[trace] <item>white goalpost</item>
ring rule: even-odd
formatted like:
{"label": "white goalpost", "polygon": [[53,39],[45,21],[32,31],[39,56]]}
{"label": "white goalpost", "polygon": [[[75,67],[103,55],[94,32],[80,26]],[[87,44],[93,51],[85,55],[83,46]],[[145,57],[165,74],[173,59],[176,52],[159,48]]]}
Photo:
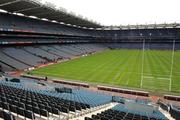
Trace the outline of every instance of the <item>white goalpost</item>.
{"label": "white goalpost", "polygon": [[[173,71],[174,61],[175,49],[175,45],[176,41],[174,38],[173,42],[171,59],[170,74],[166,76],[162,77],[159,75],[157,75],[159,76],[155,79],[159,81],[157,82],[162,82],[162,80],[168,80],[166,83],[166,86],[170,88],[167,89],[170,91],[172,90],[172,83]],[[140,88],[144,87],[143,86],[143,82],[144,78],[149,79],[153,79],[154,77],[152,75],[144,76],[145,75],[144,72],[144,65],[145,53],[145,49],[146,51],[145,46],[146,42],[145,39],[142,38],[143,45],[142,48],[143,52],[142,50],[142,56],[141,60],[142,58],[141,69],[141,73]],[[142,34],[139,35],[142,37]],[[169,84],[168,82],[169,81]]]}
{"label": "white goalpost", "polygon": [[171,91],[172,87],[171,89],[172,84],[172,80],[173,68],[174,62],[174,58],[175,44],[175,38],[173,41],[173,48],[171,60],[171,65],[170,76],[169,87],[169,91]]}
{"label": "white goalpost", "polygon": [[144,57],[145,45],[145,39],[143,39],[143,47],[142,60],[142,65],[141,78],[140,88],[142,88],[143,83],[143,79],[144,75],[143,77],[144,67]]}

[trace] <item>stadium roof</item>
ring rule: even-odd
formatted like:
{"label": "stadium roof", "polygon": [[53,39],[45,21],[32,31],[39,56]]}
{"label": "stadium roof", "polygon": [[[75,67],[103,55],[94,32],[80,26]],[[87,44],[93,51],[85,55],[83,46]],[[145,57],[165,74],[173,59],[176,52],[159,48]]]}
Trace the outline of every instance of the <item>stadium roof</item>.
{"label": "stadium roof", "polygon": [[0,9],[4,10],[11,13],[20,13],[26,16],[34,16],[38,18],[44,18],[53,21],[62,22],[66,24],[69,24],[73,26],[80,27],[93,28],[97,28],[101,27],[101,25],[97,23],[81,17],[71,13],[67,13],[64,9],[56,9],[52,4],[46,3],[48,4],[43,4],[39,2],[37,1],[39,0],[0,0]]}
{"label": "stadium roof", "polygon": [[128,25],[114,26],[104,26],[101,28],[96,28],[99,30],[103,30],[101,29],[106,30],[127,30],[131,29],[129,30],[138,29],[154,29],[169,28],[180,28],[180,24],[178,23],[171,23],[165,24],[167,23],[162,24],[158,24],[154,23],[156,24],[152,24],[142,25],[144,24],[140,25]]}
{"label": "stadium roof", "polygon": [[76,16],[75,14],[66,12],[66,10],[62,8],[58,9],[50,3],[43,4],[37,0],[0,0],[0,9],[4,10],[10,13],[20,13],[26,16],[34,16],[41,19],[46,19],[50,21],[55,21],[60,23],[63,24],[72,25],[70,26],[85,28],[90,28],[100,30],[120,30],[139,29],[145,29],[172,28],[180,28],[180,24],[179,23],[165,24],[167,23],[161,24],[157,24],[139,25],[129,25],[111,26],[101,26],[101,25],[97,23],[84,18],[80,16]]}

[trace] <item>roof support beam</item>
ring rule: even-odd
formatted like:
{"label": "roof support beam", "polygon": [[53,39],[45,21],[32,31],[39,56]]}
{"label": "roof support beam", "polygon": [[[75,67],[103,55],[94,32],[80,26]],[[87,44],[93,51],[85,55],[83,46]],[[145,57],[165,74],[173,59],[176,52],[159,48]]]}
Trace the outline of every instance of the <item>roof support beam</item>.
{"label": "roof support beam", "polygon": [[22,0],[13,0],[15,1],[4,3],[5,4],[0,4],[0,6],[4,6],[7,5],[21,1]]}
{"label": "roof support beam", "polygon": [[35,9],[42,7],[40,6],[39,7],[35,7],[24,9],[15,11],[13,11],[18,13],[22,12]]}

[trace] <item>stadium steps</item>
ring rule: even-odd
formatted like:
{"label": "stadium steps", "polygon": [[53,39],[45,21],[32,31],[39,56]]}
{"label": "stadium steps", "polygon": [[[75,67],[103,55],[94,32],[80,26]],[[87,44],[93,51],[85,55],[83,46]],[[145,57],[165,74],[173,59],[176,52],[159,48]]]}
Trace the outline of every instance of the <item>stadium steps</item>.
{"label": "stadium steps", "polygon": [[2,53],[11,58],[19,62],[31,67],[35,67],[31,65],[30,64],[26,63],[25,62],[18,59],[12,56],[11,56],[3,51],[1,51]]}
{"label": "stadium steps", "polygon": [[111,103],[113,102],[107,104],[99,106],[98,106],[94,108],[92,108],[86,111],[84,111],[80,114],[74,117],[75,118],[71,118],[68,120],[84,120],[86,116],[87,117],[92,117],[90,116],[94,115],[98,113],[102,113],[101,112],[112,108],[118,104],[119,103]]}

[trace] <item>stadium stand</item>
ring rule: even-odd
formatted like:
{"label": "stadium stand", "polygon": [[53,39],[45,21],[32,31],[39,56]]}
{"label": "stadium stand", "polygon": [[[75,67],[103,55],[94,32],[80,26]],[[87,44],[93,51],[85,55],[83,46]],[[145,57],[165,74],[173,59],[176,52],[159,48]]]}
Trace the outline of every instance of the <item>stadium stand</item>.
{"label": "stadium stand", "polygon": [[0,110],[0,118],[4,119],[5,120],[15,120],[15,117],[13,115],[2,110]]}
{"label": "stadium stand", "polygon": [[62,25],[45,21],[38,20],[25,17],[15,16],[17,15],[7,14],[1,13],[0,16],[2,18],[0,24],[0,28],[7,29],[5,30],[11,29],[15,31],[24,31],[44,33],[62,34],[73,35],[85,35],[87,34],[78,29],[69,27]]}
{"label": "stadium stand", "polygon": [[[115,102],[115,98],[113,101],[111,95],[104,94],[81,89],[79,88],[70,88],[66,87],[61,84],[57,83],[50,83],[46,81],[41,81],[30,78],[15,78],[7,77],[0,81],[0,107],[5,111],[10,111],[11,114],[17,118],[20,116],[31,119],[40,118],[50,119],[53,118],[61,118],[61,119],[65,118],[74,117],[81,114],[80,110],[81,111],[88,111],[93,108],[107,104],[111,102]],[[138,100],[132,99],[125,99],[121,97],[117,97],[116,101],[120,101],[116,106],[103,112],[96,115],[92,115],[92,119],[99,119],[102,117],[102,119],[116,119],[122,119],[137,120],[141,119],[154,120],[158,119],[159,120],[166,120],[167,118],[155,107],[151,105],[151,101]],[[176,114],[174,110],[174,105],[169,112],[175,117]],[[61,92],[56,91],[58,87]],[[91,119],[86,117],[85,120]]]}
{"label": "stadium stand", "polygon": [[[12,83],[12,78],[6,78],[6,80],[0,81],[0,92],[1,90],[0,97],[0,107],[4,108],[3,109],[3,110],[7,110],[22,116],[32,119],[35,117],[35,113],[41,115],[39,116],[50,117],[51,113],[54,114],[60,115],[60,111],[61,112],[67,117],[67,113],[77,112],[83,110],[90,109],[90,108],[99,106],[103,104],[105,104],[111,101],[111,96],[94,92],[87,91],[79,89],[72,89],[72,92],[56,92],[55,88],[63,88],[63,90],[67,90],[68,88],[64,89],[64,87],[59,84],[55,83],[53,84],[49,84],[45,82],[43,82],[43,86],[41,83],[31,79],[31,80],[20,78],[20,82],[14,81]],[[26,111],[28,115],[26,117]]]}
{"label": "stadium stand", "polygon": [[97,114],[98,115],[92,115],[92,118],[90,118],[86,117],[85,120],[95,120],[99,119],[108,120],[122,120],[120,119],[127,120],[165,120],[167,119],[162,113],[157,110],[155,110],[151,113],[145,112],[139,112],[137,108],[136,111],[128,110],[129,109],[125,108],[125,105],[121,104],[119,104],[117,105],[111,109],[105,111]]}
{"label": "stadium stand", "polygon": [[169,102],[168,103],[162,100],[158,100],[157,105],[158,103],[160,107],[165,111],[169,112],[172,117],[177,120],[180,119],[180,108],[179,103],[176,104]]}
{"label": "stadium stand", "polygon": [[[14,79],[7,74],[8,73],[31,70],[42,65],[64,61],[111,49],[143,49],[143,43],[146,43],[144,47],[145,49],[149,50],[172,50],[174,42],[175,46],[174,50],[180,50],[180,24],[159,24],[130,26],[112,27],[103,26],[67,13],[63,11],[54,9],[53,6],[43,5],[37,1],[29,0],[0,0],[0,9],[7,11],[5,12],[0,11],[0,93],[0,118],[7,120],[38,119],[38,120],[49,119],[67,119],[79,117],[101,109],[103,112],[94,114],[90,117],[85,117],[84,120],[117,120],[121,119],[126,120],[168,120],[158,109],[157,104],[165,111],[169,113],[174,119],[180,119],[180,110],[178,105],[170,104],[159,100],[155,106],[151,101],[125,98],[105,93],[108,92],[112,92],[119,95],[123,94],[147,97],[149,97],[149,92],[134,90],[116,88],[97,85],[98,86],[91,86],[91,84],[59,80],[47,80],[47,78],[29,76],[19,77]],[[170,100],[179,101],[179,96],[164,95],[164,99]],[[114,107],[104,111],[102,107],[107,106],[112,103],[119,104]],[[43,17],[49,20],[42,20]],[[89,91],[89,89],[93,89],[94,91]],[[23,16],[16,13],[24,14]],[[96,87],[97,91],[93,88]]]}
{"label": "stadium stand", "polygon": [[180,119],[180,107],[179,106],[175,106],[171,105],[170,108],[169,112],[173,118],[177,120]]}
{"label": "stadium stand", "polygon": [[[15,60],[11,57],[5,54],[1,51],[0,54],[1,58],[0,59],[3,63],[5,63],[9,66],[13,68],[15,68],[21,70],[29,68],[30,66],[27,65],[19,61]],[[3,67],[2,69],[4,69]]]}
{"label": "stadium stand", "polygon": [[1,61],[0,66],[0,70],[1,72],[8,71],[13,71],[17,68],[14,68],[5,63]]}
{"label": "stadium stand", "polygon": [[33,47],[29,46],[28,47],[24,47],[23,49],[31,54],[32,54],[41,58],[45,59],[47,61],[51,61],[58,58],[57,56],[47,52],[43,50],[36,46],[31,46]]}
{"label": "stadium stand", "polygon": [[[33,66],[37,65],[39,63],[43,62],[43,59],[40,58],[30,54],[20,49],[16,48],[5,48],[7,49],[3,50],[3,54],[4,53],[7,55],[12,57],[13,58],[14,58],[19,61],[26,64],[26,65]],[[25,61],[27,62],[24,62]]]}
{"label": "stadium stand", "polygon": [[[0,50],[0,54],[2,57],[0,58],[1,68],[2,71],[21,70],[27,69],[33,67],[35,67],[39,65],[48,63],[49,62],[55,62],[59,60],[68,59],[70,59],[74,57],[79,56],[86,54],[88,54],[94,52],[102,51],[103,50],[107,48],[102,46],[100,49],[98,44],[96,47],[96,45],[86,44],[87,45],[81,44],[73,44],[71,45],[47,45],[49,46],[44,45],[28,46],[4,47]],[[81,49],[81,47],[86,47],[86,49]]]}

